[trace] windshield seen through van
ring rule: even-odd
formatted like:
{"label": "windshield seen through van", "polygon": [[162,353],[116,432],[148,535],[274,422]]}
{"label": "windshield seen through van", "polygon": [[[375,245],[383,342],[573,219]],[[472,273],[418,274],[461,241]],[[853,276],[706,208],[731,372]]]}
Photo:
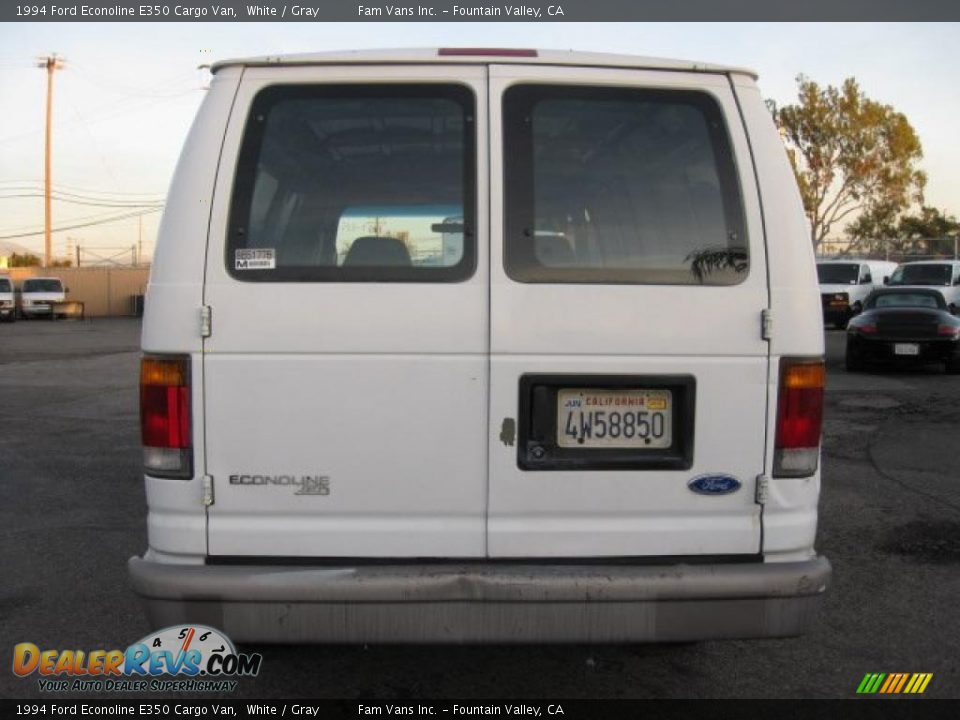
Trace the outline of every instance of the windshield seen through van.
{"label": "windshield seen through van", "polygon": [[8,293],[12,292],[12,287],[9,279],[5,278],[0,278],[0,293]]}
{"label": "windshield seen through van", "polygon": [[63,292],[62,282],[57,279],[29,279],[24,281],[23,286],[23,292]]}
{"label": "windshield seen through van", "polygon": [[891,277],[889,285],[949,285],[951,281],[952,269],[949,264],[923,264],[911,265],[899,266]]}
{"label": "windshield seen through van", "polygon": [[859,264],[855,263],[831,263],[829,264],[818,264],[817,269],[818,279],[820,284],[857,284],[859,277]]}

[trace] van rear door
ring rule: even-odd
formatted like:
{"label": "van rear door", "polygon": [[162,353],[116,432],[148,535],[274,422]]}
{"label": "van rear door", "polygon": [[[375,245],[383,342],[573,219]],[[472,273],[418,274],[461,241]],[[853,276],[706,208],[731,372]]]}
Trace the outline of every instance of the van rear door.
{"label": "van rear door", "polygon": [[491,177],[505,180],[491,195],[491,352],[488,550],[490,556],[663,556],[748,555],[760,552],[761,516],[755,497],[757,478],[763,474],[768,393],[768,346],[761,336],[762,314],[769,301],[762,221],[748,144],[728,78],[719,74],[512,66],[491,66]]}
{"label": "van rear door", "polygon": [[487,234],[487,154],[477,152],[478,138],[486,138],[486,89],[484,68],[430,66],[246,68],[236,99],[224,145],[211,220],[205,288],[212,323],[203,353],[206,474],[211,475],[215,498],[208,514],[208,549],[211,556],[387,557],[482,556],[485,550],[486,454],[488,354],[488,262],[476,239]]}

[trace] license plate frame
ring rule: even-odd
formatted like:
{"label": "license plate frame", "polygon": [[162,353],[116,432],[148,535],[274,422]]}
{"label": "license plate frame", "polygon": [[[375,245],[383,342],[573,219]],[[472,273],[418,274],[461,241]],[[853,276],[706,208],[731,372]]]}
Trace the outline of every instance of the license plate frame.
{"label": "license plate frame", "polygon": [[920,355],[920,348],[918,343],[895,343],[893,346],[893,354],[897,356],[908,357],[916,357]]}
{"label": "license plate frame", "polygon": [[[523,374],[519,382],[519,408],[517,424],[517,465],[522,470],[632,470],[653,469],[686,470],[693,466],[696,387],[695,377],[688,375],[653,375]],[[639,447],[563,445],[559,442],[558,427],[560,417],[559,398],[561,391],[618,393],[669,391],[672,404],[669,431],[670,443]]]}

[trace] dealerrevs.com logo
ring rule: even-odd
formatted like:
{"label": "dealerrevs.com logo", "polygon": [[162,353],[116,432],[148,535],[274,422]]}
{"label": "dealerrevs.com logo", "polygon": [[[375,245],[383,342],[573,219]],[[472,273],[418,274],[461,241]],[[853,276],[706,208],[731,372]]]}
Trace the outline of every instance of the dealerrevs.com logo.
{"label": "dealerrevs.com logo", "polygon": [[262,657],[259,653],[238,653],[230,639],[218,629],[200,625],[169,627],[147,636],[123,650],[117,649],[108,650],[42,649],[33,643],[25,642],[14,646],[13,672],[20,677],[38,676],[39,689],[46,692],[177,691],[233,691],[240,677],[253,677],[259,673]]}

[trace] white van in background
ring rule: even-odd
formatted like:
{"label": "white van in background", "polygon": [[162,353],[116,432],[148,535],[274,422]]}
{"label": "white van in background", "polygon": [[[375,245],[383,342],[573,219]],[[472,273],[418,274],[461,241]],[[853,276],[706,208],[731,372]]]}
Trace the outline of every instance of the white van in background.
{"label": "white van in background", "polygon": [[5,275],[0,275],[0,321],[10,322],[14,322],[16,318],[16,305],[14,287],[10,277]]}
{"label": "white van in background", "polygon": [[32,277],[24,280],[21,286],[20,295],[20,314],[24,319],[40,317],[52,317],[54,310],[52,303],[63,303],[66,298],[66,291],[60,278],[52,277]]}
{"label": "white van in background", "polygon": [[689,62],[556,51],[443,49],[355,52],[220,61],[172,180],[151,273],[142,337],[141,412],[148,515],[147,553],[129,560],[131,579],[155,626],[210,622],[237,640],[295,642],[619,642],[797,635],[812,622],[832,571],[815,549],[824,363],[815,266],[794,174],[751,71]]}
{"label": "white van in background", "polygon": [[843,329],[851,317],[860,313],[867,296],[877,287],[883,287],[897,268],[897,263],[885,261],[852,259],[817,261],[817,271],[821,296],[824,322]]}
{"label": "white van in background", "polygon": [[928,261],[914,261],[901,264],[890,280],[890,285],[899,287],[908,286],[933,288],[939,291],[943,296],[951,313],[956,315],[960,309],[960,261],[952,260],[930,260]]}

